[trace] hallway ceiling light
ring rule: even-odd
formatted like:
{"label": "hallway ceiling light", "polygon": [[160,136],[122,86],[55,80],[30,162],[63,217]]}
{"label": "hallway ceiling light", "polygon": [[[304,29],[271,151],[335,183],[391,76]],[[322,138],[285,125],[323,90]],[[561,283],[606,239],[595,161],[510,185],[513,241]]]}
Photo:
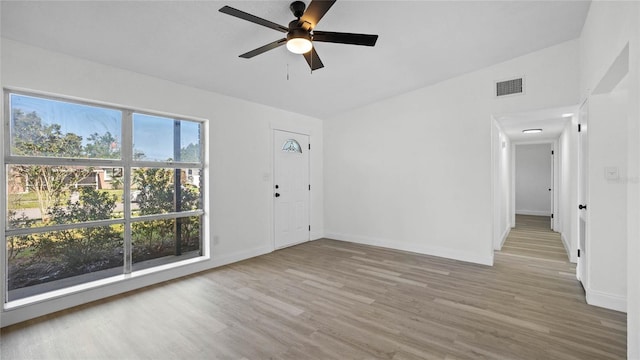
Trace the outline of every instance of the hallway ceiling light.
{"label": "hallway ceiling light", "polygon": [[575,114],[571,113],[566,113],[562,114],[563,119],[564,118],[568,118],[573,116]]}
{"label": "hallway ceiling light", "polygon": [[536,129],[526,129],[522,131],[522,132],[526,134],[531,133],[541,133],[542,131],[542,129],[538,128]]}

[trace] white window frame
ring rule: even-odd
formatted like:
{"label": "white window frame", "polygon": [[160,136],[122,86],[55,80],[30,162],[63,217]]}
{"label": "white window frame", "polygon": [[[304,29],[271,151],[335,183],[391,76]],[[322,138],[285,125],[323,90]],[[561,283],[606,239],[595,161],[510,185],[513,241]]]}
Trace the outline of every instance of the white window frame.
{"label": "white window frame", "polygon": [[[6,167],[13,164],[65,166],[118,167],[123,169],[123,199],[130,199],[132,168],[200,169],[200,209],[196,210],[137,216],[131,216],[131,201],[123,201],[123,219],[96,220],[80,223],[52,225],[33,228],[21,228],[9,229],[7,222],[7,200],[1,205],[0,214],[3,220],[2,233],[5,244],[0,247],[0,255],[3,268],[2,289],[3,310],[8,310],[107,284],[121,281],[134,276],[147,274],[210,259],[209,246],[205,242],[205,234],[208,233],[207,215],[205,211],[208,200],[205,182],[208,178],[205,152],[206,146],[206,120],[198,119],[186,116],[137,109],[35,92],[3,88],[3,133],[0,132],[3,142],[2,180],[0,190],[5,197],[8,193]],[[8,267],[6,241],[7,237],[79,228],[106,226],[115,224],[124,224],[124,260],[122,275],[60,289],[19,299],[8,301]],[[20,95],[120,111],[122,115],[121,138],[121,159],[87,159],[77,158],[12,156],[10,136],[11,117],[10,94]],[[161,220],[194,217],[200,217],[200,253],[198,257],[133,271],[131,235],[131,224],[143,221]],[[200,162],[149,161],[133,159],[133,113],[177,120],[200,123]]]}

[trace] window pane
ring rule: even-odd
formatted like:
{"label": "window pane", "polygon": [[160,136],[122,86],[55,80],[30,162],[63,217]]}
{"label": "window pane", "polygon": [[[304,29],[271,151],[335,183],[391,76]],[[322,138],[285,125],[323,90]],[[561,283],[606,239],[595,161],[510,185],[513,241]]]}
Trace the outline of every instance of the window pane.
{"label": "window pane", "polygon": [[[132,180],[131,201],[135,203],[131,208],[134,216],[158,214],[196,210],[201,209],[200,173],[200,169],[143,168],[134,168],[132,172]],[[179,196],[176,202],[174,196],[177,188]]]}
{"label": "window pane", "polygon": [[[40,226],[44,223],[53,224],[64,224],[118,218],[123,218],[122,168],[111,168],[68,166],[30,165],[17,165],[8,165],[7,176],[8,191],[7,204],[7,228],[21,228],[35,226]],[[112,172],[109,177],[107,171]]]}
{"label": "window pane", "polygon": [[103,227],[80,228],[70,230],[46,232],[29,235],[7,237],[8,290],[8,300],[10,301],[120,274],[123,272],[123,225],[114,225]]}
{"label": "window pane", "polygon": [[[136,113],[133,113],[133,148],[134,160],[157,161],[192,162],[200,162],[200,138],[201,124],[197,122],[167,118]],[[174,144],[174,139],[179,140]]]}
{"label": "window pane", "polygon": [[302,153],[302,150],[300,144],[294,139],[289,139],[285,141],[285,142],[282,146],[282,151],[287,152]]}
{"label": "window pane", "polygon": [[199,162],[202,160],[200,154],[200,140],[201,124],[197,122],[187,121],[180,121],[181,126],[180,159],[181,162]]}
{"label": "window pane", "polygon": [[132,255],[133,263],[133,270],[138,270],[200,256],[200,216],[183,218],[162,220],[136,222],[132,224],[132,237],[133,251]]}
{"label": "window pane", "polygon": [[10,94],[11,120],[10,134],[11,148],[11,155],[18,156],[52,157],[90,158],[95,159],[120,159],[122,113],[117,110],[15,94]]}

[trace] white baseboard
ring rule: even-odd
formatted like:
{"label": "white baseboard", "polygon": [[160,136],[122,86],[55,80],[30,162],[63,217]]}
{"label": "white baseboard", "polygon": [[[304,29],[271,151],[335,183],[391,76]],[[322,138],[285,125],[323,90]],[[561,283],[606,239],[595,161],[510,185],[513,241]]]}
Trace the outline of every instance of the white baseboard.
{"label": "white baseboard", "polygon": [[586,300],[588,304],[609,309],[622,312],[627,312],[627,305],[626,296],[615,295],[597,291],[590,289],[585,289],[586,293]]}
{"label": "white baseboard", "polygon": [[262,246],[251,249],[228,254],[224,256],[220,257],[215,256],[215,250],[211,251],[214,252],[212,257],[213,263],[212,269],[213,268],[225,265],[244,260],[266,254],[274,251],[273,245],[266,246]]}
{"label": "white baseboard", "polygon": [[494,250],[499,251],[501,250],[504,244],[510,233],[511,229],[511,228],[510,224],[508,224],[503,232],[503,233],[501,236],[500,241],[498,245]]}
{"label": "white baseboard", "polygon": [[571,250],[568,241],[565,236],[564,233],[561,233],[561,240],[568,257],[569,261],[573,263],[577,263],[577,256]]}
{"label": "white baseboard", "polygon": [[491,266],[493,265],[493,251],[486,256],[471,253],[467,253],[452,249],[438,247],[422,246],[418,244],[414,244],[400,243],[385,239],[354,235],[326,232],[324,237],[331,239],[368,245],[376,246],[434,256],[457,260],[474,263]]}
{"label": "white baseboard", "polygon": [[516,210],[515,214],[516,213],[518,215],[525,215],[544,216],[551,216],[551,212],[547,211],[531,210]]}

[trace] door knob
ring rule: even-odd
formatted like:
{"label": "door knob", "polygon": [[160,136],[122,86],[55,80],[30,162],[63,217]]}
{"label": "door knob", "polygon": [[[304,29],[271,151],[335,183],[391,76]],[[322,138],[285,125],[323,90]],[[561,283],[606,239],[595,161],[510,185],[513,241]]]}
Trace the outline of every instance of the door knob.
{"label": "door knob", "polygon": [[280,197],[280,194],[279,193],[275,193],[275,197]]}
{"label": "door knob", "polygon": [[587,205],[578,204],[580,205],[578,206],[579,210],[585,210],[587,209]]}

